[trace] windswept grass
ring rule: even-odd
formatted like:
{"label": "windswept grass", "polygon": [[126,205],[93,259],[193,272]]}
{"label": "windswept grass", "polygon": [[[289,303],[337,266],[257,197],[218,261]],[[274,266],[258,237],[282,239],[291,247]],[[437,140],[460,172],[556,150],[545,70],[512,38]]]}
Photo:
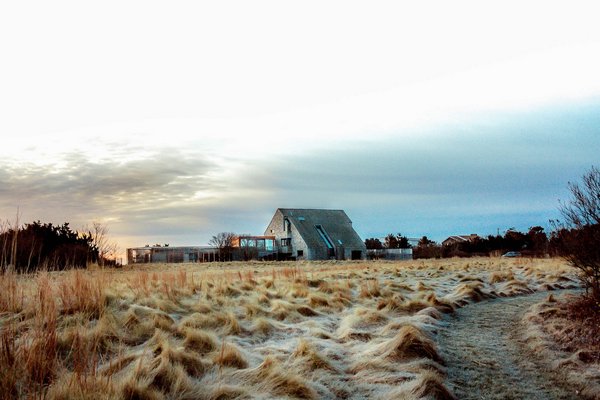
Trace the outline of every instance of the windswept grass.
{"label": "windswept grass", "polygon": [[600,398],[600,306],[590,297],[585,296],[576,298],[573,294],[567,298],[557,298],[551,294],[544,301],[532,307],[524,317],[523,321],[527,327],[525,339],[531,350],[537,354],[544,356],[548,368],[560,371],[568,382],[583,396],[590,398]]}
{"label": "windswept grass", "polygon": [[144,265],[133,269],[48,272],[20,276],[8,271],[0,275],[0,399],[126,399],[361,398],[453,398],[444,385],[443,361],[437,352],[435,337],[441,315],[467,303],[542,289],[575,286],[575,279],[568,268],[553,260],[469,259],[468,264],[462,260],[395,262],[235,263],[208,264]]}

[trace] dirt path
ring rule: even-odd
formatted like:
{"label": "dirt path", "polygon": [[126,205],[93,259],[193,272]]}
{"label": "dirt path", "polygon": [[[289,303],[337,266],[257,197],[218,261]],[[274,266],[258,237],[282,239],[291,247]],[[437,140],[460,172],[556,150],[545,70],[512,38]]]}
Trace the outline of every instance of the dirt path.
{"label": "dirt path", "polygon": [[[440,331],[438,338],[441,353],[448,366],[448,374],[447,383],[458,399],[569,399],[578,398],[573,389],[561,386],[561,376],[536,364],[535,356],[528,352],[522,340],[523,327],[521,323],[521,318],[528,308],[548,296],[547,291],[526,296],[490,300],[466,306],[447,318],[448,326]],[[569,291],[559,291],[565,293]]]}

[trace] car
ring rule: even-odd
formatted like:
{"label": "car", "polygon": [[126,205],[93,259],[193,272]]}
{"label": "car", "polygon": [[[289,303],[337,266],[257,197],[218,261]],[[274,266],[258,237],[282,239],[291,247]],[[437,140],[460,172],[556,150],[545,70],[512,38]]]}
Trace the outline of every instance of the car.
{"label": "car", "polygon": [[502,255],[502,257],[520,257],[521,255],[521,253],[516,251],[510,251]]}

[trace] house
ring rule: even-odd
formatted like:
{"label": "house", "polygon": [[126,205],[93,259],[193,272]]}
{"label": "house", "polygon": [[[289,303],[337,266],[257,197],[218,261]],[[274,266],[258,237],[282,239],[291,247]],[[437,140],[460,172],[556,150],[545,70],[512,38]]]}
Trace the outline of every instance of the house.
{"label": "house", "polygon": [[279,253],[298,260],[322,260],[335,259],[342,260],[346,259],[359,260],[366,258],[366,246],[352,226],[352,222],[343,210],[278,208],[275,213],[265,232],[265,236],[274,236]]}
{"label": "house", "polygon": [[128,264],[148,263],[168,263],[191,262],[214,261],[217,259],[218,248],[205,246],[180,246],[176,247],[166,246],[143,246],[145,247],[127,248],[127,260]]}
{"label": "house", "polygon": [[469,235],[454,235],[449,237],[442,242],[443,247],[444,246],[451,246],[460,243],[468,242],[472,242],[479,238],[480,237],[476,234],[471,234]]}
{"label": "house", "polygon": [[278,253],[275,236],[240,235],[235,237],[232,244],[233,250],[232,256],[235,261],[256,259],[261,260],[270,260],[277,259]]}

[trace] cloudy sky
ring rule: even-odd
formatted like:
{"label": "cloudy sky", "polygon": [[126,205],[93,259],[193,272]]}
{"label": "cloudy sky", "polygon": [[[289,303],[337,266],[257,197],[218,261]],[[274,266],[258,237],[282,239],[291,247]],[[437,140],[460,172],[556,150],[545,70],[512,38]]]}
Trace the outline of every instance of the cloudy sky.
{"label": "cloudy sky", "polygon": [[510,228],[525,229],[557,217],[558,200],[568,198],[567,182],[576,180],[592,165],[600,165],[600,27],[594,2],[571,2],[558,6],[546,1],[505,1],[490,5],[480,1],[361,2],[337,1],[99,2],[3,2],[0,8],[0,218],[13,219],[18,207],[22,221],[70,222],[75,228],[97,220],[105,223],[122,248],[157,243],[204,244],[220,230],[261,234],[277,207],[344,208],[363,238],[394,232],[442,240],[446,235],[471,233],[490,234]]}

